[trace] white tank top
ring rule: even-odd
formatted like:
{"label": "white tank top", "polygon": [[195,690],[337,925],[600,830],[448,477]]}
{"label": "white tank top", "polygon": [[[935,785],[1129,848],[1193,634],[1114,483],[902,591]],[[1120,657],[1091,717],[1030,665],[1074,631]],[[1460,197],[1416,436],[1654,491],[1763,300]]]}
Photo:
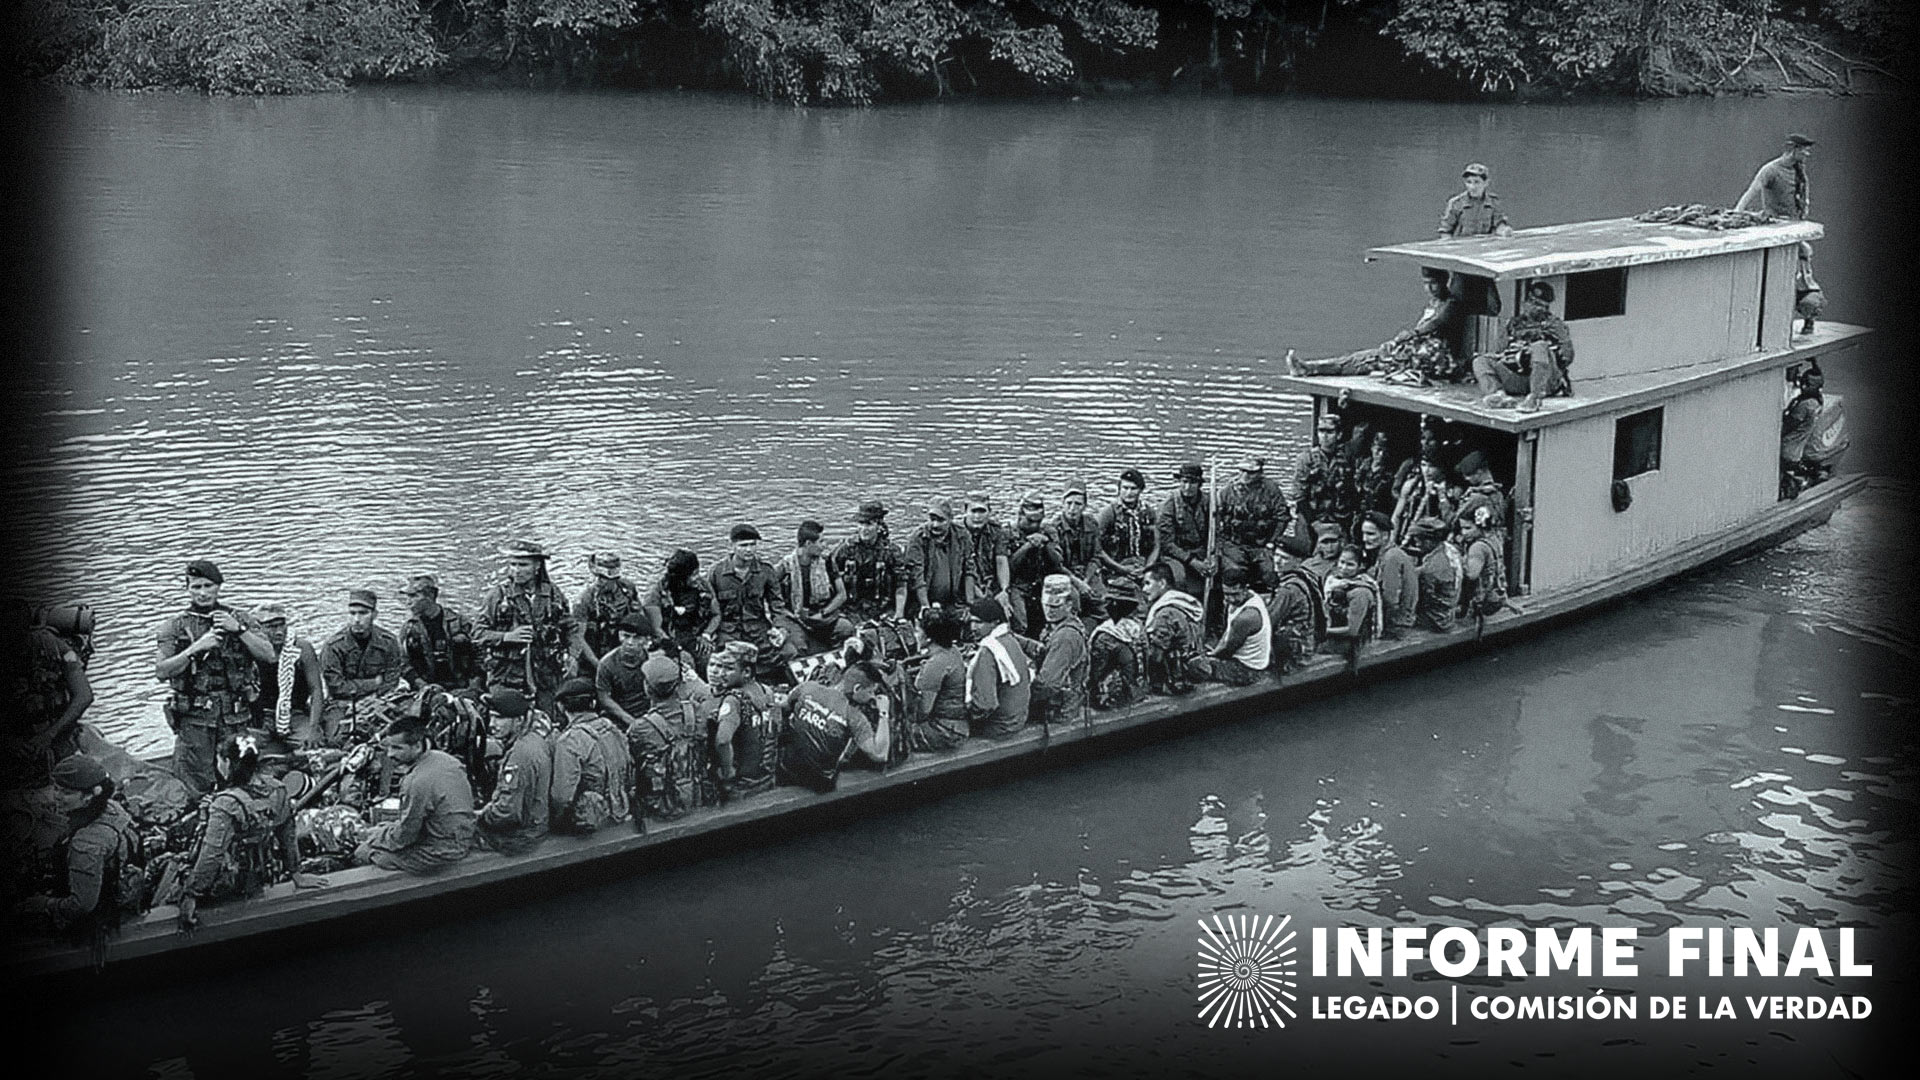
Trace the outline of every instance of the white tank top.
{"label": "white tank top", "polygon": [[1263,671],[1268,669],[1271,656],[1272,626],[1270,611],[1258,595],[1254,594],[1229,616],[1229,623],[1241,612],[1251,608],[1259,614],[1260,628],[1240,645],[1233,654],[1233,658],[1250,670]]}

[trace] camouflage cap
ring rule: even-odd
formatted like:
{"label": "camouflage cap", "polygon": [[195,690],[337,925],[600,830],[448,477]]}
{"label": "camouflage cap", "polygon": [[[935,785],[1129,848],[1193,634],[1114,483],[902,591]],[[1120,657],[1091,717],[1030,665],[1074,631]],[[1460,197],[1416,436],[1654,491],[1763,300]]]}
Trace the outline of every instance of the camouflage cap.
{"label": "camouflage cap", "polygon": [[410,577],[401,590],[403,595],[412,596],[427,594],[437,595],[439,588],[437,578],[434,574],[418,574]]}
{"label": "camouflage cap", "polygon": [[595,575],[606,577],[617,577],[622,567],[621,557],[615,552],[599,552],[591,555],[588,560],[590,568]]}
{"label": "camouflage cap", "polygon": [[527,558],[544,560],[549,557],[543,546],[535,541],[527,540],[514,540],[500,546],[497,550],[499,555],[508,558]]}
{"label": "camouflage cap", "polygon": [[884,521],[889,510],[884,503],[878,500],[866,500],[859,505],[855,516],[857,521],[863,523],[875,523]]}

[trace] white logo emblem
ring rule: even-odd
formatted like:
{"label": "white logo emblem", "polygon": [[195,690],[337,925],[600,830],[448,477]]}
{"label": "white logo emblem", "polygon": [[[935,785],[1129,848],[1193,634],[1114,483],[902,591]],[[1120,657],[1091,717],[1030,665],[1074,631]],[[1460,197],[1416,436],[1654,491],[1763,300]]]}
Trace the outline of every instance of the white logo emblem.
{"label": "white logo emblem", "polygon": [[1199,939],[1199,1016],[1210,1028],[1285,1027],[1287,1020],[1297,1015],[1289,1003],[1295,1002],[1297,949],[1293,942],[1297,935],[1287,928],[1291,915],[1276,921],[1270,916],[1215,916],[1211,925],[1204,919],[1198,922],[1204,936]]}

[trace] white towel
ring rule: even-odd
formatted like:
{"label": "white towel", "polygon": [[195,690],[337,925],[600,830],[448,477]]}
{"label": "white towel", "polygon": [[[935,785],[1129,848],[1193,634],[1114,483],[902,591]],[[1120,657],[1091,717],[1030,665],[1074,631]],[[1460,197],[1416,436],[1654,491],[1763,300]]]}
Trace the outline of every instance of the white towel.
{"label": "white towel", "polygon": [[1003,623],[996,627],[982,640],[969,665],[964,698],[967,705],[973,705],[975,669],[983,656],[990,655],[994,658],[1001,679],[1009,686],[1020,685],[1021,673],[1007,650],[1002,634],[1011,632],[1008,624]]}

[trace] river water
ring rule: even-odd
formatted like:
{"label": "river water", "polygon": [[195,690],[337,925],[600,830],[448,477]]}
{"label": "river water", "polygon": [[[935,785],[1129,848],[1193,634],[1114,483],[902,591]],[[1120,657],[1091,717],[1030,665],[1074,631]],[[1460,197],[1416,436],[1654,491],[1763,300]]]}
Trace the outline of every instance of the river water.
{"label": "river water", "polygon": [[[1182,459],[1298,451],[1305,407],[1266,381],[1287,346],[1315,356],[1381,340],[1418,308],[1406,280],[1360,258],[1368,245],[1428,236],[1465,160],[1485,160],[1517,225],[1619,215],[1677,202],[1729,203],[1788,128],[1820,136],[1813,189],[1831,317],[1863,322],[1886,306],[1871,162],[1891,105],[1829,99],[1506,106],[1168,98],[801,112],[721,97],[378,91],[268,102],[151,95],[60,98],[57,383],[21,423],[26,475],[58,508],[31,520],[46,599],[87,599],[100,609],[94,722],[138,750],[161,750],[151,628],[183,600],[178,570],[192,557],[216,558],[239,606],[280,599],[310,634],[334,629],[348,587],[373,586],[396,629],[403,576],[432,570],[454,604],[477,601],[503,539],[533,536],[557,551],[556,579],[577,588],[586,551],[613,548],[645,579],[675,545],[714,553],[734,520],[756,520],[776,544],[806,515],[843,536],[861,498],[882,496],[911,524],[928,498],[985,489],[997,502],[1140,465],[1157,483]],[[1909,493],[1880,489],[1790,546],[1670,587],[1491,657],[783,842],[413,933],[104,1003],[68,1021],[87,1070],[164,1076],[494,1074],[541,1062],[565,1074],[808,1072],[855,1052],[861,1070],[1207,1070],[1260,1062],[1398,1060],[1468,1076],[1517,1060],[1550,1072],[1649,1068],[1679,1053],[1713,1066],[1859,1066],[1864,1026],[1424,1028],[1384,1041],[1374,1026],[1226,1036],[1193,1023],[1194,919],[1224,911],[1290,913],[1304,924],[1754,921],[1905,931],[1912,698],[1911,584],[1898,542],[1915,524]],[[1833,372],[1854,407],[1858,464],[1899,473],[1883,355],[1866,349]]]}

